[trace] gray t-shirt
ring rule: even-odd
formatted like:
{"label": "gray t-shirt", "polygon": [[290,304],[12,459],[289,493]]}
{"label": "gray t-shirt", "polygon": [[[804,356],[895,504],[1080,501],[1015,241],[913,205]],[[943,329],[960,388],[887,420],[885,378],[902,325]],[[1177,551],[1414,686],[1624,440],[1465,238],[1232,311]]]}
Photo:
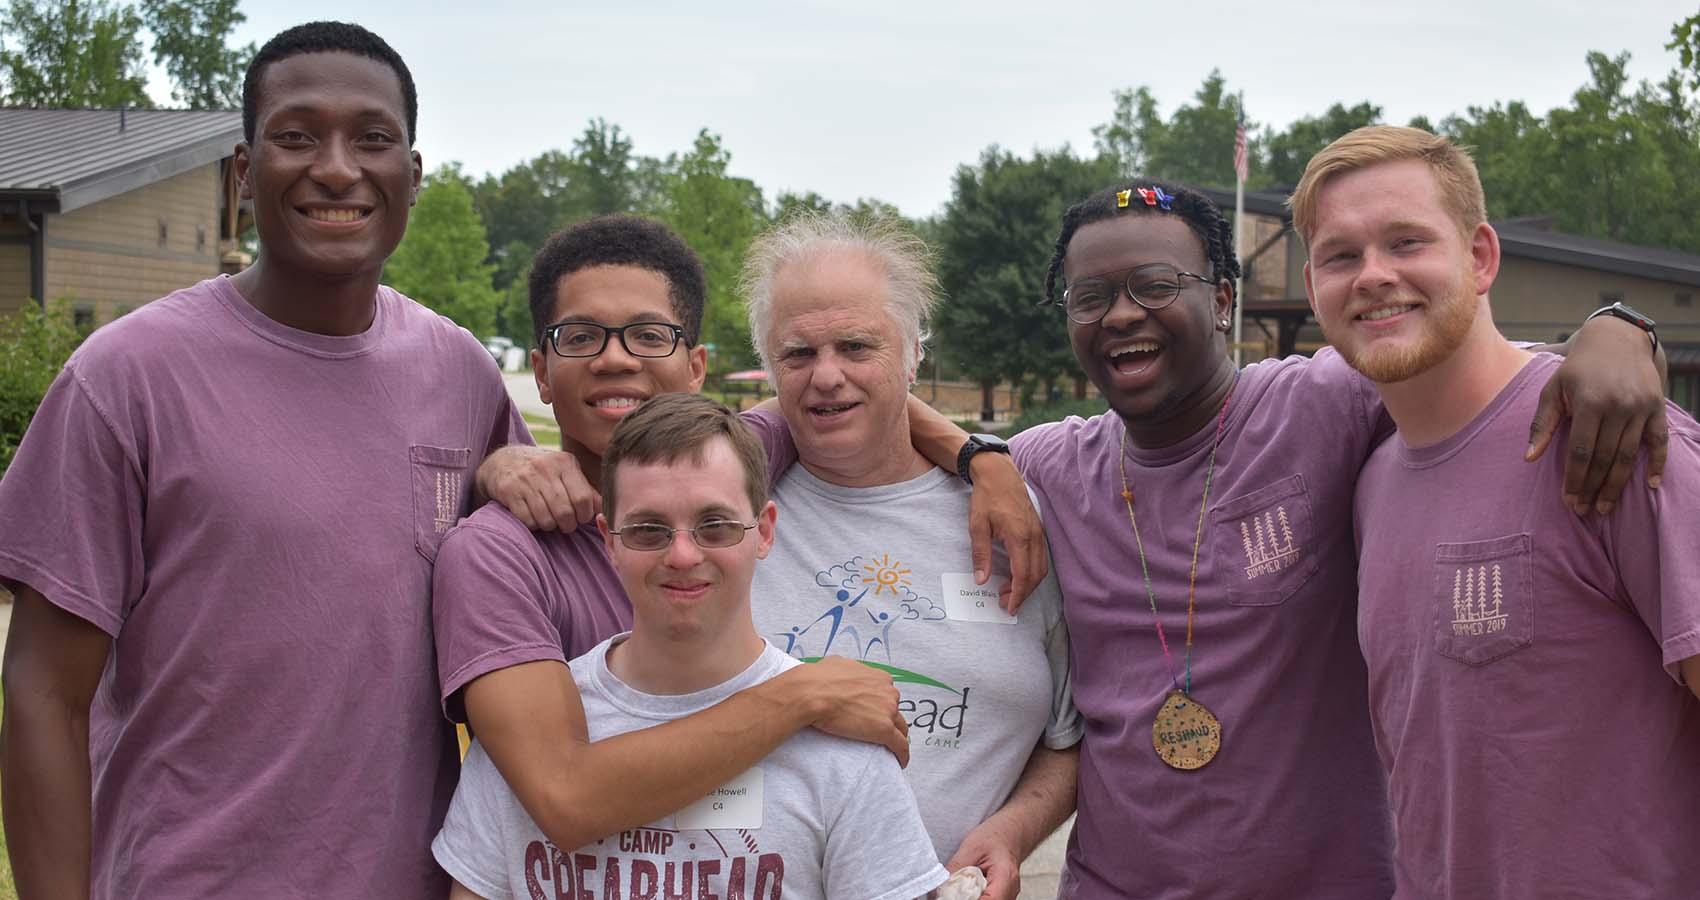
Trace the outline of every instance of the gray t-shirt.
{"label": "gray t-shirt", "polygon": [[[975,589],[968,528],[969,488],[940,468],[896,484],[857,489],[830,484],[794,464],[773,488],[781,519],[774,551],[756,570],[753,611],[758,632],[792,657],[808,659],[830,654],[860,659],[891,671],[902,696],[901,709],[910,726],[912,761],[905,771],[938,857],[949,860],[967,833],[1003,805],[1038,742],[1059,750],[1079,742],[1083,729],[1069,692],[1069,645],[1056,581],[1048,576],[1025,602],[1012,623],[999,613],[994,590]],[[1008,559],[998,549],[992,573],[1008,577]]]}
{"label": "gray t-shirt", "polygon": [[[620,900],[629,897],[709,896],[796,900],[855,897],[902,900],[924,895],[948,877],[927,843],[914,800],[893,757],[882,748],[806,729],[786,741],[754,768],[679,814],[567,852],[550,843],[520,804],[478,742],[472,742],[445,824],[431,846],[438,863],[459,882],[486,898],[550,896]],[[798,664],[770,646],[738,676],[712,688],[682,696],[641,693],[617,679],[606,666],[607,652],[624,634],[605,641],[568,665],[582,693],[590,739],[598,740],[694,714]]]}

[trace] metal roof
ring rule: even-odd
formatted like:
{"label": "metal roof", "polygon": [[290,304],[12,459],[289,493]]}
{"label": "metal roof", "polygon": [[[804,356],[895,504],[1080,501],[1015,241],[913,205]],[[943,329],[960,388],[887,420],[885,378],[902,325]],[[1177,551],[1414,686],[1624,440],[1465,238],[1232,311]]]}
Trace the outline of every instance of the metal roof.
{"label": "metal roof", "polygon": [[240,110],[192,111],[188,110],[32,109],[0,107],[0,195],[30,200],[47,211],[66,212],[231,156],[236,143],[243,139]]}
{"label": "metal roof", "polygon": [[1630,244],[1551,231],[1525,220],[1507,220],[1492,223],[1499,237],[1503,254],[1700,287],[1700,256],[1668,249]]}

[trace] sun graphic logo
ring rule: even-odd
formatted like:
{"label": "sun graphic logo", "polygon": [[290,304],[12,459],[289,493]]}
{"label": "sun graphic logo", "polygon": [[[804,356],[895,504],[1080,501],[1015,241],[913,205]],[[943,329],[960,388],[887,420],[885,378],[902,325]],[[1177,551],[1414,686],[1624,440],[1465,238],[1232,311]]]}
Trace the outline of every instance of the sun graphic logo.
{"label": "sun graphic logo", "polygon": [[912,570],[903,566],[901,562],[892,559],[891,554],[884,554],[878,559],[863,564],[862,568],[868,575],[874,586],[875,597],[888,590],[895,597],[900,595],[899,587],[908,588],[912,585],[908,576],[912,574]]}

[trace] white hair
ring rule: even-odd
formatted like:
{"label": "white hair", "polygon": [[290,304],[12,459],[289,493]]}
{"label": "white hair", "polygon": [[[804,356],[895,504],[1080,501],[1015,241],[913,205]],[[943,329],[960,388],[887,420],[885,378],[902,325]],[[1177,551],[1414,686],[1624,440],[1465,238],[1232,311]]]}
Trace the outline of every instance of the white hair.
{"label": "white hair", "polygon": [[773,306],[772,285],[776,274],[787,266],[817,258],[823,254],[846,250],[857,252],[883,268],[888,287],[887,310],[903,339],[903,363],[912,378],[922,356],[921,347],[930,336],[926,325],[938,298],[939,283],[932,269],[933,251],[901,221],[888,217],[857,219],[843,212],[823,213],[805,211],[762,233],[748,249],[740,283],[745,299],[752,343],[764,369],[774,373],[768,346]]}

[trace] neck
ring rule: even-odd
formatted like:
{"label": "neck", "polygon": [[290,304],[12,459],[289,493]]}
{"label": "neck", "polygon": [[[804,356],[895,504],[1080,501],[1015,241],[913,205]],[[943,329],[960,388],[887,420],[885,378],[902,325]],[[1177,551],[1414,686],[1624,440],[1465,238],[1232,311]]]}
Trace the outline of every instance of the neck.
{"label": "neck", "polygon": [[1214,425],[1233,386],[1238,371],[1230,358],[1224,355],[1209,378],[1195,391],[1178,402],[1173,410],[1159,411],[1153,415],[1137,418],[1122,415],[1130,442],[1139,449],[1154,450],[1175,445]]}
{"label": "neck", "polygon": [[933,464],[920,454],[910,442],[910,427],[908,418],[905,414],[891,430],[891,439],[885,442],[885,446],[846,459],[822,460],[805,452],[805,448],[799,447],[799,462],[812,475],[831,484],[848,487],[868,487],[899,483],[919,476],[934,468]]}
{"label": "neck", "polygon": [[686,694],[708,689],[728,681],[753,664],[767,644],[755,630],[747,609],[743,616],[730,618],[727,628],[713,633],[670,634],[665,626],[647,626],[640,616],[635,617],[631,636],[609,652],[608,665],[613,674],[630,687],[645,693],[664,695]]}
{"label": "neck", "polygon": [[350,336],[360,334],[370,327],[374,319],[381,268],[347,277],[328,277],[314,273],[283,271],[278,264],[268,264],[263,255],[257,262],[232,278],[232,283],[248,303],[264,315],[280,324],[302,331],[332,336]]}
{"label": "neck", "polygon": [[561,437],[561,450],[572,455],[578,463],[581,473],[590,487],[600,493],[601,487],[601,469],[602,459],[600,455],[579,443],[563,431]]}
{"label": "neck", "polygon": [[1508,343],[1494,327],[1484,301],[1483,311],[1461,345],[1446,359],[1410,379],[1390,384],[1376,383],[1383,402],[1405,443],[1413,447],[1427,446],[1448,439],[1474,420],[1506,387],[1533,355]]}

